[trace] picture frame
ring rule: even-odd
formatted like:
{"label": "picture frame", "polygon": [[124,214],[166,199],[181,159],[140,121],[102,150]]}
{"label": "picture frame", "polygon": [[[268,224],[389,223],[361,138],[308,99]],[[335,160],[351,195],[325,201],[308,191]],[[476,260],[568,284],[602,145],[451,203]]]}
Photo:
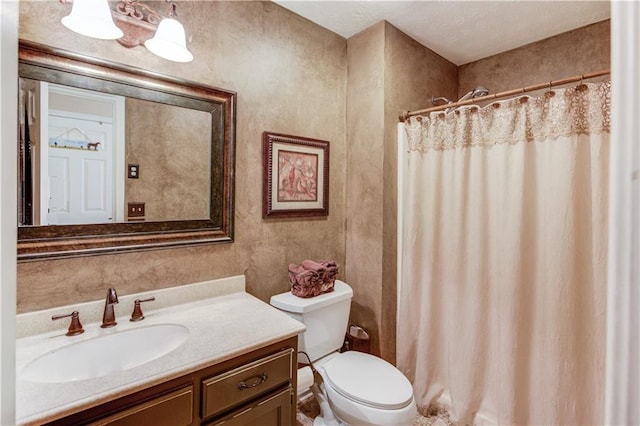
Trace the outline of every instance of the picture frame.
{"label": "picture frame", "polygon": [[264,131],[263,136],[263,218],[297,218],[323,216],[328,216],[329,186],[329,142],[310,138]]}

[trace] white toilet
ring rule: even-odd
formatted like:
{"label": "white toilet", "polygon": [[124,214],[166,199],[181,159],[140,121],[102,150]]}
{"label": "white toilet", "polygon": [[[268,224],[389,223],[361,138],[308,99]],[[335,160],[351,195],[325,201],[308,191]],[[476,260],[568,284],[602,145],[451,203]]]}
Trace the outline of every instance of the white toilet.
{"label": "white toilet", "polygon": [[[288,292],[272,296],[270,304],[306,325],[306,331],[298,337],[298,350],[306,353],[323,380],[321,394],[316,393],[322,409],[327,404],[321,399],[326,398],[331,409],[329,413],[323,412],[321,417],[316,419],[313,425],[334,424],[392,426],[411,425],[416,414],[416,407],[411,384],[403,374],[391,364],[375,356],[355,351],[337,352],[343,344],[348,321],[353,290],[345,283],[336,279],[334,291],[311,298],[300,298]],[[308,360],[304,354],[298,354],[298,362],[308,364]]]}

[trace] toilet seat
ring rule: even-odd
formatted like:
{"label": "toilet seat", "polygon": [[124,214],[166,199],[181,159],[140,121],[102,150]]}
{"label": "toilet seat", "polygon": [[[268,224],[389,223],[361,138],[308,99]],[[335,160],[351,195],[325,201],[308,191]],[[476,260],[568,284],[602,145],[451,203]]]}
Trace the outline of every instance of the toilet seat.
{"label": "toilet seat", "polygon": [[323,377],[331,388],[344,397],[357,403],[382,410],[396,410],[409,406],[413,401],[413,390],[411,384],[404,375],[391,364],[375,356],[355,351],[347,351],[332,359],[323,365]]}

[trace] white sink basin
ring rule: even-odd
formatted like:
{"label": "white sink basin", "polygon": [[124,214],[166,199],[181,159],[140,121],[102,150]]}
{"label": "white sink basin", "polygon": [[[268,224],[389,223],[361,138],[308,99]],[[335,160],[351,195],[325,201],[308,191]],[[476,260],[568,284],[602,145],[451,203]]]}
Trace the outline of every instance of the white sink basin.
{"label": "white sink basin", "polygon": [[182,345],[187,339],[190,330],[180,324],[159,324],[120,331],[71,344],[44,354],[35,359],[26,366],[22,372],[22,376],[25,380],[44,383],[56,383],[95,378],[136,367],[158,358],[172,351]]}

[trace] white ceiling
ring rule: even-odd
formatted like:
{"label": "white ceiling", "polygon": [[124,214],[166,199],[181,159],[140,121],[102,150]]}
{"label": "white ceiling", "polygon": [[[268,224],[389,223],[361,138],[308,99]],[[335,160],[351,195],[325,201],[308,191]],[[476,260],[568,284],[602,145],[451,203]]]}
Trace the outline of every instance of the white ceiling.
{"label": "white ceiling", "polygon": [[394,0],[389,1],[357,0],[332,1],[326,0],[273,0],[278,4],[346,38],[350,37],[384,19],[414,39],[457,65],[461,65],[574,29],[610,18],[610,1],[514,1],[482,1],[428,0],[416,1]]}

